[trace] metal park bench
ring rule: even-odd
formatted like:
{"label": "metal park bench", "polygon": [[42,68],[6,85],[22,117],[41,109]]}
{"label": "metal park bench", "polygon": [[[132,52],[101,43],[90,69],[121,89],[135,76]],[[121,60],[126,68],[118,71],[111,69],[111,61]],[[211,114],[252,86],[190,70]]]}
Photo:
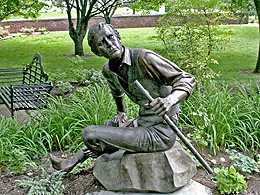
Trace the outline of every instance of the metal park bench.
{"label": "metal park bench", "polygon": [[28,64],[23,68],[18,68],[0,69],[0,103],[4,103],[8,108],[11,112],[12,118],[14,115],[14,111],[21,110],[34,110],[37,108],[41,108],[46,106],[47,101],[47,97],[53,87],[52,82],[48,82],[49,75],[45,73],[41,55],[38,53],[36,53],[33,58],[30,64]]}

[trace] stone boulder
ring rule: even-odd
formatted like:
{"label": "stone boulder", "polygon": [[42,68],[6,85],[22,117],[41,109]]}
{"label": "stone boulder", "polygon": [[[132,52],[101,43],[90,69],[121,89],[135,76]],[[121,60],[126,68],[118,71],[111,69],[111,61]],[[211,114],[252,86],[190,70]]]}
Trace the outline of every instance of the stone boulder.
{"label": "stone boulder", "polygon": [[98,180],[106,189],[111,191],[132,192],[150,192],[169,193],[177,190],[187,184],[197,171],[195,162],[192,158],[182,147],[177,141],[172,149],[163,152],[145,153],[128,153],[123,150],[120,150],[114,153],[101,155],[96,161],[94,167],[94,175]]}

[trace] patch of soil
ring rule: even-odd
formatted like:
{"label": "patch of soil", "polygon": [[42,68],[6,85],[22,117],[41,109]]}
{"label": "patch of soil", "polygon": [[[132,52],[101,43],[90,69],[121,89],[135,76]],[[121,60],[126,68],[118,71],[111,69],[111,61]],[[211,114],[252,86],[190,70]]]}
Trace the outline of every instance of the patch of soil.
{"label": "patch of soil", "polygon": [[[63,183],[65,187],[64,194],[73,195],[84,195],[88,193],[96,192],[101,190],[105,190],[103,186],[96,180],[93,174],[93,164],[89,166],[80,170],[80,172],[76,174],[68,174],[64,176]],[[37,179],[41,178],[41,169],[33,171],[29,171],[21,175],[13,175],[11,171],[7,170],[3,172],[0,178],[0,194],[5,195],[23,195],[27,194],[27,189],[19,187],[19,180],[23,180],[27,176]],[[223,152],[223,151],[215,156],[211,157],[207,150],[203,152],[202,156],[211,167],[213,169],[217,167],[221,168],[223,166],[228,167],[232,166],[227,153]],[[216,175],[212,174],[209,174],[202,168],[198,168],[198,172],[192,179],[206,186],[211,189],[214,195],[220,195],[220,194],[215,183],[213,182],[212,177]],[[260,195],[260,175],[255,173],[251,173],[247,178],[248,185],[247,192],[239,193],[242,195]],[[51,166],[49,159],[46,157],[42,157],[38,164],[39,168],[44,168],[49,174],[55,171]],[[66,155],[68,156],[73,155],[70,153],[54,152],[53,154],[58,157]],[[215,159],[217,163],[212,166],[211,159]],[[221,161],[220,158],[225,159],[225,161]]]}
{"label": "patch of soil", "polygon": [[[26,195],[29,189],[25,188],[19,187],[19,180],[23,180],[27,177],[33,178],[37,180],[41,180],[41,167],[45,170],[50,174],[57,170],[52,168],[50,161],[47,157],[42,157],[37,165],[38,165],[39,169],[31,171],[30,170],[20,175],[14,175],[11,170],[7,170],[2,172],[0,179],[0,195]],[[64,176],[63,183],[65,187],[64,194],[75,195],[86,195],[84,194],[97,191],[104,190],[104,187],[97,181],[93,175],[93,164],[89,166],[80,170],[80,172],[75,174],[67,174]],[[66,155],[68,156],[73,155],[70,153],[54,152],[53,154],[58,157]]]}
{"label": "patch of soil", "polygon": [[240,70],[237,72],[244,74],[258,74],[260,73],[255,73],[254,70],[246,70],[242,71],[244,70]]}

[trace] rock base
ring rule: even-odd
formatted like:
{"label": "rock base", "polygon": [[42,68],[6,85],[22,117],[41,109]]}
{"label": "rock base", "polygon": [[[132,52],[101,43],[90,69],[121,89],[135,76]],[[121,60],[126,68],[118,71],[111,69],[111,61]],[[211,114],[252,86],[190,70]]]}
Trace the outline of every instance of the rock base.
{"label": "rock base", "polygon": [[105,188],[110,191],[131,192],[149,192],[170,193],[175,191],[186,185],[197,172],[195,161],[192,158],[182,147],[177,141],[172,149],[163,152],[145,153],[127,153],[123,150],[110,154],[103,154],[96,160],[94,168],[94,175]]}

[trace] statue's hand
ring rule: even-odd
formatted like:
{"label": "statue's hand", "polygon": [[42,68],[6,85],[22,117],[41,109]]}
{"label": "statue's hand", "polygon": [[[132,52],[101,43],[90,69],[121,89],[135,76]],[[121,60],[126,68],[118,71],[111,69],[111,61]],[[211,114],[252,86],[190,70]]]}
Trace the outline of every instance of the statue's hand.
{"label": "statue's hand", "polygon": [[185,100],[185,99],[188,95],[188,93],[184,91],[180,90],[174,90],[171,94],[164,98],[161,98],[159,97],[153,100],[150,104],[151,109],[159,116],[162,116],[166,114],[171,108],[173,106],[180,102]]}
{"label": "statue's hand", "polygon": [[112,122],[113,126],[119,127],[124,125],[123,124],[127,121],[128,118],[126,113],[124,112],[118,112],[118,114],[113,118],[111,122]]}
{"label": "statue's hand", "polygon": [[163,116],[164,115],[170,110],[172,106],[178,103],[178,100],[172,97],[168,96],[169,97],[161,98],[159,97],[153,100],[150,104],[151,108],[155,113],[156,114],[159,116]]}

